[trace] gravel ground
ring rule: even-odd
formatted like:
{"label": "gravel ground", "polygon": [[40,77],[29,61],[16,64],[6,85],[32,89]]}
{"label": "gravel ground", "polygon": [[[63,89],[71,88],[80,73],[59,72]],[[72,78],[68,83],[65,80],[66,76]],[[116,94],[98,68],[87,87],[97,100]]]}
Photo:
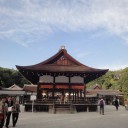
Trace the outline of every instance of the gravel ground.
{"label": "gravel ground", "polygon": [[[84,112],[72,114],[51,114],[43,112],[33,112],[35,113],[29,112],[25,112],[23,111],[24,109],[22,105],[21,107],[21,111],[19,119],[16,127],[19,128],[128,128],[128,111],[122,106],[120,106],[118,111],[117,112],[114,106],[105,106],[105,115],[100,115],[99,112]],[[10,121],[10,127],[12,127],[12,121]]]}

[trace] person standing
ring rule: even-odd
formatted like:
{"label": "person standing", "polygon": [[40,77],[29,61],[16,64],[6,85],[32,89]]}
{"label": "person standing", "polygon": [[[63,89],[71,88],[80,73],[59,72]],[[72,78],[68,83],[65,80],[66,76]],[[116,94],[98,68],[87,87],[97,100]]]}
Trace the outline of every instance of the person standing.
{"label": "person standing", "polygon": [[116,110],[118,110],[119,104],[119,100],[116,96],[115,103]]}
{"label": "person standing", "polygon": [[2,98],[2,100],[0,102],[0,111],[1,117],[0,124],[0,128],[3,128],[6,116],[7,110],[8,109],[7,106],[6,101],[5,103],[6,99],[7,98]]}
{"label": "person standing", "polygon": [[20,107],[19,101],[15,101],[14,105],[13,103],[12,112],[12,119],[13,127],[15,127],[19,117]]}
{"label": "person standing", "polygon": [[100,108],[100,114],[104,115],[104,110],[105,102],[103,98],[100,98],[98,102],[98,104]]}
{"label": "person standing", "polygon": [[8,106],[7,116],[6,121],[6,125],[5,123],[6,128],[8,128],[10,121],[10,119],[12,111],[13,102],[10,96],[6,102]]}

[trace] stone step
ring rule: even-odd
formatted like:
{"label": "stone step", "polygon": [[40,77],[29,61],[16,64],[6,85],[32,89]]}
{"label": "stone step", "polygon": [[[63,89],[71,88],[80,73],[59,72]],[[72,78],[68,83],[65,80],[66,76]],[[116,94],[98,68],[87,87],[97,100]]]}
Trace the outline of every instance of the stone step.
{"label": "stone step", "polygon": [[71,112],[70,108],[56,108],[55,113],[60,113],[58,114],[63,113],[71,113]]}
{"label": "stone step", "polygon": [[55,108],[70,108],[70,105],[68,104],[57,104],[56,103]]}

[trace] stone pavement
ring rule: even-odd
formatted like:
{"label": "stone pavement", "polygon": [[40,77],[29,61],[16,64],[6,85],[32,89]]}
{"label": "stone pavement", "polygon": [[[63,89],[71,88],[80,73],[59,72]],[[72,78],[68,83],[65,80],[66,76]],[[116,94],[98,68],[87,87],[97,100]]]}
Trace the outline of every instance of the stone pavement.
{"label": "stone pavement", "polygon": [[[114,106],[105,106],[105,115],[100,115],[99,112],[87,112],[71,114],[52,114],[41,112],[34,113],[30,112],[24,112],[23,109],[21,113],[16,127],[19,128],[128,128],[128,111],[122,106],[120,106],[118,111],[117,112]],[[12,123],[10,121],[10,127],[12,127]]]}

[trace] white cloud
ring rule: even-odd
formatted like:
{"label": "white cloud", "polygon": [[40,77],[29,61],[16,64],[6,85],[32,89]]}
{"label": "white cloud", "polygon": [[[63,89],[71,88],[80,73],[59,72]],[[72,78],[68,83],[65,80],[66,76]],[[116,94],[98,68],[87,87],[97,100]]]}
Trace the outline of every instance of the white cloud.
{"label": "white cloud", "polygon": [[30,42],[35,42],[35,40],[54,31],[55,29],[59,29],[65,31],[86,31],[97,30],[101,28],[108,33],[114,34],[114,35],[118,36],[128,42],[128,36],[127,38],[128,28],[128,16],[127,18],[128,10],[128,1],[126,0],[66,0],[62,2],[62,0],[27,0],[19,0],[21,1],[13,0],[0,0],[0,18],[1,16],[0,25],[0,38],[9,38],[25,46],[25,43],[27,46],[27,42],[32,43]]}
{"label": "white cloud", "polygon": [[90,52],[81,52],[77,54],[76,57],[79,58],[84,58],[92,53]]}

